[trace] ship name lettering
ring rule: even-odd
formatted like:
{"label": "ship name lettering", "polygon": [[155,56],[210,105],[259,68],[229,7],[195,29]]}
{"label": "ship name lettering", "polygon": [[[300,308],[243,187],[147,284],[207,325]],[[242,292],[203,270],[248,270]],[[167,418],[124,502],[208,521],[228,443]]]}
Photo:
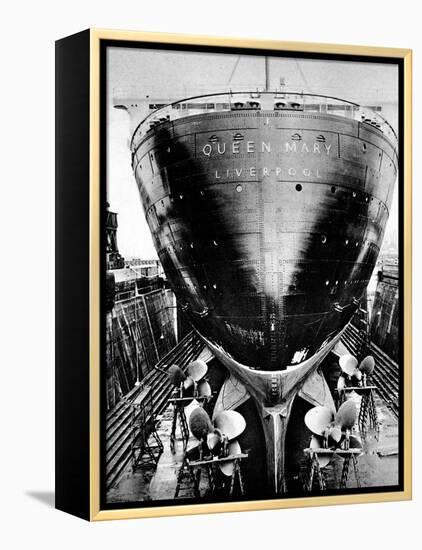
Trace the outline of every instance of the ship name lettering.
{"label": "ship name lettering", "polygon": [[202,150],[204,155],[206,156],[210,156],[212,151],[212,148],[210,144],[205,144]]}
{"label": "ship name lettering", "polygon": [[[222,179],[222,177],[229,179],[235,176],[239,178],[248,174],[251,177],[257,177],[257,166],[250,166],[248,169],[240,168],[226,169],[222,172],[215,170],[215,179]],[[308,168],[304,168],[299,170],[293,167],[286,168],[288,175],[293,177],[297,175],[298,173],[305,177],[311,177],[313,176],[320,179],[322,177],[318,168],[314,172]],[[270,176],[272,172],[277,176],[282,176],[282,168],[278,166],[274,168],[265,167],[259,168],[259,174],[263,176]]]}
{"label": "ship name lettering", "polygon": [[[325,144],[315,143],[311,145],[305,142],[299,145],[295,142],[283,142],[279,147],[279,151],[282,153],[318,154],[320,155],[324,153],[330,155],[332,144]],[[232,154],[241,154],[245,147],[241,142],[233,141],[230,148],[228,150],[226,142],[219,142],[213,145],[207,143],[202,148],[202,153],[206,156],[210,157],[213,152],[219,155],[224,155],[226,152],[231,150]],[[260,153],[271,153],[272,149],[272,143],[270,142],[261,141]],[[255,153],[257,149],[255,141],[246,141],[246,153]],[[324,148],[321,147],[322,144]]]}
{"label": "ship name lettering", "polygon": [[285,145],[285,151],[288,152],[297,152],[297,148],[296,143],[291,143],[286,142]]}

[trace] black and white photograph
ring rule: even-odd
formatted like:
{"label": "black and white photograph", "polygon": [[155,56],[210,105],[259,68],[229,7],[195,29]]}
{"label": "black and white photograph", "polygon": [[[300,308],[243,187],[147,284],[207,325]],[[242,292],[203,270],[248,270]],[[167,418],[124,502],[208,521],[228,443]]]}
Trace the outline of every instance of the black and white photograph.
{"label": "black and white photograph", "polygon": [[102,48],[102,193],[101,396],[101,499],[102,509],[268,500],[398,491],[403,489],[403,147],[403,67],[399,59],[240,48],[104,41]]}

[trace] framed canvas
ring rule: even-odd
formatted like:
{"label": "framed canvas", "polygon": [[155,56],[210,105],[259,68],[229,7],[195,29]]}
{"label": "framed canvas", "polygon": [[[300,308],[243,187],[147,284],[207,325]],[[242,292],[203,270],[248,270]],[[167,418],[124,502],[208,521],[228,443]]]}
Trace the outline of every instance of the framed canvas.
{"label": "framed canvas", "polygon": [[56,42],[56,507],[90,520],[401,500],[411,498],[411,50],[403,49],[248,40],[101,30],[88,30]]}

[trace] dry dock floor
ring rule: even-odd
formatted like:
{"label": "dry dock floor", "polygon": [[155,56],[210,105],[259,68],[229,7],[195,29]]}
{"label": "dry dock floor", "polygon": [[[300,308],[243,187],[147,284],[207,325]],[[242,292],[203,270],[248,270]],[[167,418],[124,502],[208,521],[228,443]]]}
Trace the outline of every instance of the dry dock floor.
{"label": "dry dock floor", "polygon": [[[177,430],[177,438],[174,455],[170,449],[170,437],[173,413],[170,405],[159,419],[157,431],[164,445],[164,450],[160,457],[156,468],[150,466],[133,471],[129,464],[118,482],[108,491],[107,502],[112,503],[124,503],[150,500],[154,501],[174,499],[177,482],[177,476],[183,460],[183,448],[180,434]],[[398,460],[399,456],[398,439],[398,423],[396,418],[380,398],[375,398],[380,429],[378,440],[374,434],[369,433],[364,444],[365,454],[359,457],[359,473],[362,487],[394,486],[398,484]],[[337,488],[340,480],[343,461],[340,457],[335,457],[331,463],[324,470],[328,490]],[[207,493],[206,476],[203,474],[200,487],[201,495]],[[349,476],[348,487],[352,488],[356,486],[356,481],[352,470]],[[188,444],[189,449],[198,443],[192,436]],[[186,416],[197,405],[193,402],[186,410]],[[194,498],[193,489],[190,494],[184,491],[183,496]],[[360,399],[356,394],[351,395],[358,405]],[[303,447],[307,446],[306,440]]]}

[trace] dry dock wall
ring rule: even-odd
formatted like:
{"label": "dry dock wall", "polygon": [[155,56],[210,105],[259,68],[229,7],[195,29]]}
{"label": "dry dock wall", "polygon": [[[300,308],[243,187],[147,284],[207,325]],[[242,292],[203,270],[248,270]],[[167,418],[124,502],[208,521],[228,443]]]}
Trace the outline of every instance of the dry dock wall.
{"label": "dry dock wall", "polygon": [[177,343],[176,318],[176,306],[173,291],[165,289],[161,289],[116,303],[112,311],[107,314],[106,327],[106,366],[107,388],[107,411],[115,406],[118,401],[132,389],[139,373],[140,381],[151,371],[161,358],[169,352]]}

